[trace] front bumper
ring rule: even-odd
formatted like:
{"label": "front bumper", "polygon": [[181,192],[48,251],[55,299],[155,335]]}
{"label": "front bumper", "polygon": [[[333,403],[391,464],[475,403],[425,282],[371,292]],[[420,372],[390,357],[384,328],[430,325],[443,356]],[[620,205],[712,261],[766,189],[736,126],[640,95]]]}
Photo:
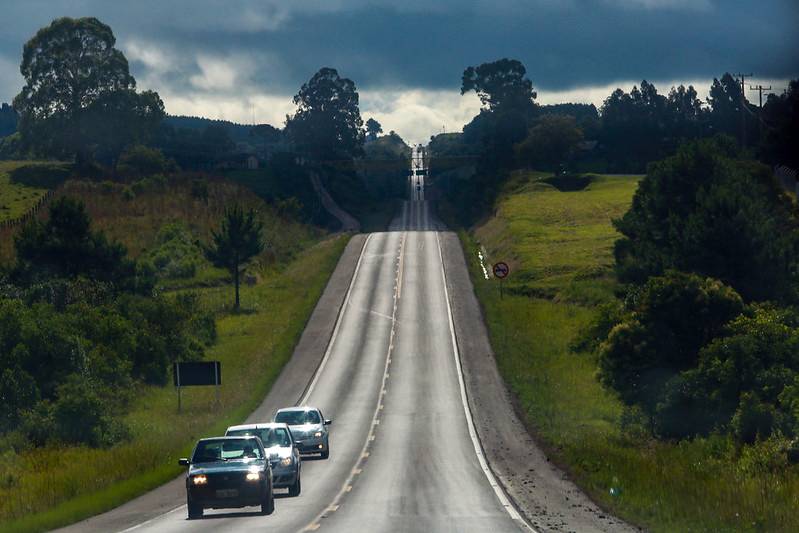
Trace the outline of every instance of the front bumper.
{"label": "front bumper", "polygon": [[321,453],[328,450],[328,439],[325,437],[309,437],[294,441],[295,445],[301,454]]}
{"label": "front bumper", "polygon": [[[187,489],[188,493],[188,498],[193,504],[200,505],[204,508],[236,508],[260,505],[263,500],[267,490],[267,486],[265,482],[253,482],[233,487],[218,488],[213,486],[191,486]],[[234,495],[231,491],[236,491]]]}
{"label": "front bumper", "polygon": [[276,488],[283,488],[291,486],[295,484],[299,473],[299,463],[296,463],[289,466],[282,466],[277,463],[272,465],[273,481],[273,486]]}

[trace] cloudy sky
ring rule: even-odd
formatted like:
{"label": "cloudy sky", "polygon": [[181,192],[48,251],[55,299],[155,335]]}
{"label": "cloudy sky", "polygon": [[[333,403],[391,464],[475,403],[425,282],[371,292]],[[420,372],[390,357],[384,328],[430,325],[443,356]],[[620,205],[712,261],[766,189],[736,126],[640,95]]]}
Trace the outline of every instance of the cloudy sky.
{"label": "cloudy sky", "polygon": [[543,103],[569,101],[599,103],[618,85],[626,90],[642,79],[653,81],[663,93],[674,83],[694,83],[703,95],[711,79],[727,71],[755,73],[755,83],[770,84],[781,92],[788,79],[799,77],[799,2],[792,0],[205,0],[3,0],[0,16],[0,101],[10,101],[23,84],[18,69],[24,42],[56,16],[95,16],[112,27],[140,88],[158,90],[169,113],[196,115],[245,122],[266,122],[281,126],[287,113],[294,111],[290,96],[322,66],[329,66],[355,81],[360,92],[362,115],[380,120],[386,131],[393,129],[410,141],[419,142],[442,130],[457,131],[478,111],[479,103],[474,95],[460,96],[460,77],[464,68],[506,56],[523,61]]}

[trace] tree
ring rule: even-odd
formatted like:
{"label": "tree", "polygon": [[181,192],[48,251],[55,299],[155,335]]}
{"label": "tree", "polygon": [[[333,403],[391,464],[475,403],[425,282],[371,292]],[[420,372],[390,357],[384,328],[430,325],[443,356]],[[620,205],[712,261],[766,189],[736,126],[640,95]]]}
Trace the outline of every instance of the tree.
{"label": "tree", "polygon": [[[119,153],[129,137],[142,138],[141,128],[150,131],[163,115],[163,106],[155,93],[135,94],[135,79],[130,75],[127,61],[122,53],[114,47],[115,39],[111,28],[95,18],[74,19],[65,17],[54,20],[48,27],[40,29],[25,45],[20,71],[25,81],[24,89],[14,98],[14,107],[20,115],[19,129],[27,146],[47,155],[57,157],[75,157],[78,164],[83,164],[92,158],[97,147],[112,152],[112,156]],[[130,117],[142,117],[134,125],[130,124]],[[116,122],[106,128],[97,127],[108,121]]]}
{"label": "tree", "polygon": [[677,269],[715,278],[736,289],[747,301],[759,300],[796,301],[798,281],[797,274],[799,251],[799,222],[795,208],[774,181],[771,169],[753,161],[739,158],[733,139],[724,137],[694,141],[683,145],[675,155],[650,165],[649,172],[640,183],[628,212],[613,223],[623,236],[615,245],[616,268],[622,280],[640,284],[650,276]]}
{"label": "tree", "polygon": [[500,111],[506,109],[511,109],[527,113],[532,113],[537,94],[533,89],[531,81],[525,77],[526,70],[522,63],[517,60],[504,58],[490,63],[485,63],[475,67],[469,67],[463,72],[461,92],[462,95],[473,90],[477,93],[483,105],[492,111]]}
{"label": "tree", "polygon": [[770,94],[767,99],[762,112],[762,117],[767,127],[767,131],[761,147],[761,154],[769,163],[786,165],[795,169],[799,169],[799,79],[790,81],[787,91],[781,95]]}
{"label": "tree", "polygon": [[[746,115],[754,115],[755,111],[747,100],[740,84],[730,73],[726,73],[719,79],[714,78],[709,91],[707,102],[711,109],[710,114],[711,126],[715,133],[723,133],[736,137],[739,142],[743,142],[742,134],[752,139],[752,133],[757,133],[757,126],[752,116],[747,117]],[[742,131],[742,120],[745,121],[746,132]]]}
{"label": "tree", "polygon": [[14,270],[15,278],[19,281],[31,283],[55,277],[71,279],[82,277],[114,284],[121,288],[133,288],[129,285],[135,282],[135,263],[127,258],[127,251],[123,245],[115,242],[109,242],[103,232],[91,232],[91,221],[82,202],[68,197],[61,197],[52,201],[49,208],[49,219],[44,223],[34,220],[25,225],[14,240],[17,256],[17,263]]}
{"label": "tree", "polygon": [[698,97],[697,92],[691,84],[686,88],[683,84],[677,87],[672,87],[667,98],[668,112],[670,120],[669,129],[670,136],[677,138],[694,138],[700,136],[702,129],[705,116],[705,112],[702,107],[702,102]]}
{"label": "tree", "polygon": [[378,121],[373,118],[369,118],[366,122],[366,132],[367,138],[371,141],[375,141],[379,134],[383,132],[382,127]]}
{"label": "tree", "polygon": [[297,149],[317,160],[344,158],[350,158],[361,154],[364,140],[363,123],[359,109],[359,96],[354,82],[346,78],[341,78],[335,69],[326,67],[321,69],[307,82],[301,88],[293,100],[298,107],[294,116],[287,116],[286,130]]}
{"label": "tree", "polygon": [[662,153],[663,138],[666,134],[667,116],[667,98],[657,93],[657,87],[643,79],[639,87],[634,86],[629,94],[618,88],[604,101],[601,109],[602,119],[601,140],[608,152],[616,170],[623,171],[642,171],[648,162],[659,158]]}
{"label": "tree", "polygon": [[235,309],[239,309],[240,305],[239,291],[241,266],[264,249],[264,244],[262,238],[263,223],[258,220],[256,212],[251,209],[246,212],[238,204],[226,210],[219,231],[212,231],[213,244],[207,251],[208,258],[216,265],[228,269],[233,277],[235,286]]}
{"label": "tree", "polygon": [[612,328],[606,340],[600,346],[598,375],[602,384],[616,392],[625,404],[640,406],[649,416],[654,416],[667,391],[666,385],[676,374],[697,367],[701,349],[720,334],[727,323],[739,315],[744,308],[742,299],[735,291],[716,280],[673,271],[661,277],[654,277],[626,300],[626,313],[620,322]]}
{"label": "tree", "polygon": [[97,100],[87,111],[86,130],[88,144],[94,148],[94,157],[111,165],[115,170],[121,153],[130,146],[145,144],[153,138],[165,114],[164,105],[157,93],[150,91],[139,93],[133,90],[124,90],[106,94]]}
{"label": "tree", "polygon": [[583,138],[583,133],[577,126],[574,116],[547,114],[538,118],[530,130],[526,139],[514,147],[518,160],[528,166],[539,166],[543,168],[553,168],[569,159],[576,146]]}
{"label": "tree", "polygon": [[3,103],[0,107],[0,138],[10,135],[16,132],[17,130],[18,115],[14,109],[6,103]]}

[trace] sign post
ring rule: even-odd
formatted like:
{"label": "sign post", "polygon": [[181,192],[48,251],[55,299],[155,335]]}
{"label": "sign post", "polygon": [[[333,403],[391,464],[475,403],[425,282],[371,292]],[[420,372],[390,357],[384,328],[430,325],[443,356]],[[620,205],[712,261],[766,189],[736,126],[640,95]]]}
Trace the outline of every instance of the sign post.
{"label": "sign post", "polygon": [[493,265],[492,270],[495,277],[499,280],[499,284],[500,298],[503,299],[503,281],[505,277],[509,274],[509,266],[504,262],[498,262]]}
{"label": "sign post", "polygon": [[194,362],[177,362],[173,363],[173,372],[174,384],[177,389],[178,401],[178,412],[180,412],[182,407],[181,396],[181,387],[190,386],[203,386],[212,385],[216,386],[216,401],[217,407],[220,403],[221,369],[221,363],[218,361],[198,361]]}

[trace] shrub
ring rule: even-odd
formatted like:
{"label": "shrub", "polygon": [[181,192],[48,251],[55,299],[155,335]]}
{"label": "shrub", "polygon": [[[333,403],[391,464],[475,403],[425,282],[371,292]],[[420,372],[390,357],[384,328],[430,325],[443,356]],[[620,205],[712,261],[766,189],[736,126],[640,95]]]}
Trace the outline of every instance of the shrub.
{"label": "shrub", "polygon": [[746,392],[741,397],[740,403],[731,421],[731,429],[737,440],[744,443],[751,444],[755,442],[759,437],[766,438],[770,436],[775,425],[776,413],[774,406],[763,402],[754,393]]}
{"label": "shrub", "polygon": [[[98,385],[73,374],[62,384],[58,387],[57,398],[52,407],[54,432],[56,440],[71,444],[87,444],[93,446],[109,446],[127,436],[127,431],[114,415],[113,409],[109,413],[107,398],[98,392]],[[110,395],[112,391],[104,391],[106,397]]]}
{"label": "shrub", "polygon": [[722,327],[744,309],[739,294],[717,281],[679,272],[669,272],[666,276],[651,278],[636,295],[627,301],[626,315],[611,331],[599,351],[599,378],[602,383],[616,392],[625,404],[639,404],[648,415],[654,415],[658,404],[662,399],[666,383],[675,375],[697,365],[699,349],[721,332]]}
{"label": "shrub", "polygon": [[140,178],[156,174],[160,174],[171,171],[174,166],[174,162],[169,162],[160,150],[140,145],[134,145],[125,150],[120,156],[118,164],[118,170],[119,174],[126,178]]}
{"label": "shrub", "polygon": [[144,259],[153,265],[157,277],[168,279],[186,279],[194,277],[199,267],[208,263],[204,258],[203,251],[193,239],[188,227],[182,223],[164,224],[156,237],[156,246],[151,249]]}

